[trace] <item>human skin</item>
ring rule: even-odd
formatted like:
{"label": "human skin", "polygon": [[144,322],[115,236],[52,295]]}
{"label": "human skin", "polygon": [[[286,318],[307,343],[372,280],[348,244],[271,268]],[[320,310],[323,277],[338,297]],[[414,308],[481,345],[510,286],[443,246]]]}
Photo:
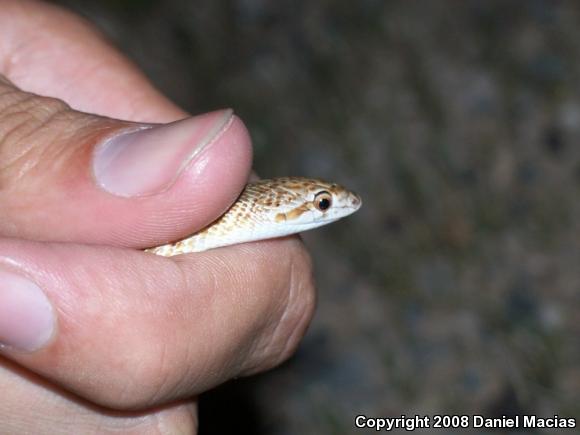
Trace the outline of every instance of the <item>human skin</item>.
{"label": "human skin", "polygon": [[[310,259],[298,237],[247,244],[166,259],[138,250],[188,235],[215,219],[233,202],[245,184],[251,170],[251,143],[242,121],[224,110],[192,118],[164,97],[86,21],[52,5],[28,1],[0,0],[0,257],[0,432],[5,433],[96,433],[195,433],[197,426],[196,395],[229,379],[260,372],[281,363],[293,353],[311,318],[315,302]],[[140,130],[138,123],[167,123],[187,118],[169,127]]]}

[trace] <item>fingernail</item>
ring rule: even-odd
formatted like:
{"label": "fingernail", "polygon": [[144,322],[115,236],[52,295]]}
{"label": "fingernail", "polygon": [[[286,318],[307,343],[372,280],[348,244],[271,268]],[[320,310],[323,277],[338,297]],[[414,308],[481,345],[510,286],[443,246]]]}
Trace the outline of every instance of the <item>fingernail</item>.
{"label": "fingernail", "polygon": [[31,351],[38,350],[49,341],[53,334],[55,322],[52,307],[41,288],[26,278],[11,272],[0,270],[0,347],[7,347],[25,351]]}
{"label": "fingernail", "polygon": [[129,197],[154,194],[169,188],[183,170],[201,151],[214,142],[227,130],[233,118],[233,113],[231,109],[221,111],[213,112],[168,124],[155,126],[145,126],[136,130],[126,131],[106,140],[95,149],[93,164],[93,171],[97,184],[106,191],[118,196]]}

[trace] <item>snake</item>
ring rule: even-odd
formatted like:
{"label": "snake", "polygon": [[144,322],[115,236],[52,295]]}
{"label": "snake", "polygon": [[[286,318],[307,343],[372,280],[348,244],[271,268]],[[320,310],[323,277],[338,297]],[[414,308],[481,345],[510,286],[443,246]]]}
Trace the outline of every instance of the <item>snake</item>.
{"label": "snake", "polygon": [[318,179],[299,177],[284,177],[257,181],[247,184],[237,199],[226,212],[213,222],[201,230],[180,240],[147,249],[144,251],[166,257],[203,251],[243,243],[287,236],[332,223],[357,211],[363,205],[360,196],[338,184]]}

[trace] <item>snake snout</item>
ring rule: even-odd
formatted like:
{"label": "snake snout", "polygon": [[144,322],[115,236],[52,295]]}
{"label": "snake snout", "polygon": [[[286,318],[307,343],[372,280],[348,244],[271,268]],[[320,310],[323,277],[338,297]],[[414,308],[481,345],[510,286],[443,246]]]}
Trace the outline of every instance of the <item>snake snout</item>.
{"label": "snake snout", "polygon": [[354,208],[358,209],[362,204],[362,201],[359,195],[352,193],[350,199],[350,205]]}

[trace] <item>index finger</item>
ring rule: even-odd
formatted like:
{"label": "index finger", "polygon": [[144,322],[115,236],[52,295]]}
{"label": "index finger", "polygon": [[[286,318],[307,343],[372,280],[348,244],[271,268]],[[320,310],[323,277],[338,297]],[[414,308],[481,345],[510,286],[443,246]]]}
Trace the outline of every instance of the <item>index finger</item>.
{"label": "index finger", "polygon": [[185,117],[185,112],[160,93],[134,64],[114,48],[92,24],[71,12],[49,3],[21,0],[3,0],[0,16],[0,27],[2,34],[0,41],[0,72],[21,88],[36,94],[58,98],[65,101],[77,110],[126,120],[142,122],[169,122]]}

